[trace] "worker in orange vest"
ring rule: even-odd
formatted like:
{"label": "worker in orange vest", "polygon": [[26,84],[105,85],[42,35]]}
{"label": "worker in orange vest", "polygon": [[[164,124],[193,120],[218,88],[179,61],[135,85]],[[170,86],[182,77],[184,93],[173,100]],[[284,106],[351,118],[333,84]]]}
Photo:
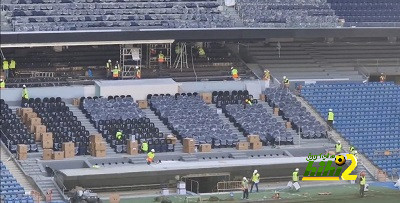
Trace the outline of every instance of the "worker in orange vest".
{"label": "worker in orange vest", "polygon": [[116,65],[112,71],[112,76],[114,80],[117,80],[119,77],[119,73],[120,71],[117,65]]}
{"label": "worker in orange vest", "polygon": [[135,67],[136,71],[135,78],[137,79],[141,79],[141,71],[139,67],[140,66],[136,66],[136,69]]}

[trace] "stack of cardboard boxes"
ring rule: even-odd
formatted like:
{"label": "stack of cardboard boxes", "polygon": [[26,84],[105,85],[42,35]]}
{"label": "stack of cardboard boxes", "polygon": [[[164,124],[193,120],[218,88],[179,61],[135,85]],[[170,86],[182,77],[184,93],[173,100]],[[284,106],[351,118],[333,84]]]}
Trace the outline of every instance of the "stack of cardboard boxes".
{"label": "stack of cardboard boxes", "polygon": [[201,93],[201,97],[206,104],[211,104],[212,102],[212,93]]}
{"label": "stack of cardboard boxes", "polygon": [[43,149],[43,160],[51,160],[52,158],[53,150],[51,149]]}
{"label": "stack of cardboard boxes", "polygon": [[75,106],[79,106],[80,104],[80,99],[78,98],[74,98],[73,101],[73,105]]}
{"label": "stack of cardboard boxes", "polygon": [[105,157],[106,155],[106,143],[104,142],[101,134],[92,134],[90,137],[90,150],[91,156],[98,157]]}
{"label": "stack of cardboard boxes", "polygon": [[17,147],[17,156],[18,160],[26,160],[27,158],[28,149],[28,145],[20,144],[18,144]]}
{"label": "stack of cardboard boxes", "polygon": [[131,139],[127,140],[127,153],[130,155],[137,155],[138,153],[138,142],[135,140],[129,140]]}
{"label": "stack of cardboard boxes", "polygon": [[200,152],[211,152],[211,144],[200,144],[199,149]]}
{"label": "stack of cardboard boxes", "polygon": [[50,132],[43,132],[45,133],[40,133],[40,137],[42,138],[40,138],[42,145],[43,149],[52,149],[53,147],[53,134]]}
{"label": "stack of cardboard boxes", "polygon": [[249,142],[247,142],[241,141],[236,144],[236,149],[239,150],[248,150],[249,146]]}
{"label": "stack of cardboard boxes", "polygon": [[62,150],[64,153],[64,157],[67,158],[71,158],[75,157],[75,147],[73,142],[66,142],[62,144]]}
{"label": "stack of cardboard boxes", "polygon": [[194,139],[190,138],[185,138],[183,141],[183,152],[186,153],[194,153],[195,151],[195,144]]}
{"label": "stack of cardboard boxes", "polygon": [[147,109],[148,108],[148,104],[147,100],[137,100],[138,105],[140,109]]}
{"label": "stack of cardboard boxes", "polygon": [[52,159],[55,160],[60,160],[64,159],[64,152],[62,151],[54,151],[52,154]]}
{"label": "stack of cardboard boxes", "polygon": [[247,139],[250,144],[250,149],[255,150],[263,149],[262,148],[262,142],[260,140],[259,135],[249,135],[248,134]]}

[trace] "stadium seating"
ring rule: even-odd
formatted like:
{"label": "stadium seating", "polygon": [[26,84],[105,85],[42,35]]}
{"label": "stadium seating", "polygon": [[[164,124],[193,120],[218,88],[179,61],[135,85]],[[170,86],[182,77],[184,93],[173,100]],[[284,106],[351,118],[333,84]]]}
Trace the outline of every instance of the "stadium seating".
{"label": "stadium seating", "polygon": [[246,105],[245,109],[243,104],[227,104],[223,109],[223,111],[230,121],[234,123],[245,136],[252,134],[259,135],[263,145],[288,144],[293,144],[293,138],[292,134],[285,129],[285,125],[272,116],[272,114],[265,109],[262,104]]}
{"label": "stadium seating", "polygon": [[66,80],[65,78],[51,77],[42,77],[37,78],[9,78],[6,80],[7,86],[7,88],[22,88],[23,85],[26,85],[26,87],[43,87],[62,86],[67,86],[69,85]]}
{"label": "stadium seating", "polygon": [[345,26],[370,27],[395,27],[400,25],[400,2],[396,0],[378,0],[380,1],[372,0],[327,0],[327,2],[331,4],[331,8],[335,10],[335,14],[340,18],[345,19]]}
{"label": "stadium seating", "polygon": [[239,14],[245,24],[250,27],[336,27],[338,24],[338,18],[335,16],[334,12],[325,1],[315,0],[309,0],[306,2],[302,1],[284,0],[271,0],[267,1],[263,0],[236,0],[236,7]]}
{"label": "stadium seating", "polygon": [[196,145],[208,143],[212,145],[212,148],[234,147],[238,141],[238,135],[233,133],[228,124],[224,123],[218,116],[200,97],[197,93],[183,93],[174,96],[166,95],[149,95],[148,100],[149,98],[150,107],[163,122],[179,139],[188,138],[194,138]]}
{"label": "stadium seating", "polygon": [[[127,151],[126,147],[127,139],[134,139],[139,141],[140,145],[145,139],[148,143],[149,149],[154,149],[158,152],[169,152],[174,151],[174,145],[168,143],[163,134],[154,125],[149,119],[145,117],[145,114],[138,106],[130,96],[114,96],[116,97],[102,98],[83,98],[81,108],[86,115],[98,130],[106,139],[106,140],[117,153],[126,153]],[[123,134],[121,139],[119,141],[115,136],[117,131],[121,131]]]}
{"label": "stadium seating", "polygon": [[10,172],[3,163],[1,160],[0,163],[1,170],[0,177],[0,193],[1,201],[5,203],[34,203],[33,198],[30,196],[25,194],[24,188],[20,185]]}
{"label": "stadium seating", "polygon": [[62,147],[62,143],[67,142],[71,142],[75,143],[75,151],[76,155],[87,155],[87,148],[89,144],[89,133],[81,123],[73,114],[61,99],[62,98],[57,97],[57,98],[52,97],[50,98],[43,98],[43,101],[39,98],[34,99],[30,99],[27,105],[32,108],[34,112],[36,112],[41,119],[42,120],[42,124],[46,126],[48,132],[53,132],[53,150],[57,151],[61,151]]}
{"label": "stadium seating", "polygon": [[15,31],[53,31],[76,30],[117,28],[129,28],[133,29],[150,28],[201,28],[230,27],[234,26],[234,22],[220,13],[217,0],[175,0],[171,1],[145,0],[126,1],[116,0],[12,0],[6,3],[1,6],[8,12],[7,16],[15,27]]}
{"label": "stadium seating", "polygon": [[[378,166],[390,174],[396,168],[398,172],[400,168],[400,160],[395,158],[400,150],[400,86],[387,82],[389,83],[335,83],[331,84],[327,83],[322,83],[311,85],[306,85],[301,92],[302,96],[313,106],[317,109],[321,116],[326,117],[329,108],[331,108],[335,114],[335,119],[334,128],[346,138],[360,152],[364,154]],[[383,155],[387,149],[391,155]]]}
{"label": "stadium seating", "polygon": [[231,91],[233,92],[225,91],[216,91],[212,92],[212,103],[215,104],[216,104],[217,108],[222,108],[229,104],[241,104],[247,99],[248,99],[252,100],[253,104],[257,102],[257,100],[253,100],[253,96],[249,94],[247,90],[241,91],[243,90],[238,90],[240,91]]}
{"label": "stadium seating", "polygon": [[295,130],[300,131],[303,138],[317,138],[326,137],[326,130],[324,126],[316,120],[317,119],[310,114],[312,113],[307,112],[305,107],[302,107],[300,102],[296,100],[296,98],[285,89],[279,88],[267,88],[264,92],[267,98],[267,100],[270,106],[275,108],[275,107],[279,108],[282,113],[282,117],[286,120],[292,123],[292,126]]}
{"label": "stadium seating", "polygon": [[16,115],[12,113],[12,111],[4,101],[5,100],[1,99],[0,104],[1,116],[0,114],[1,134],[1,139],[12,153],[16,152],[18,144],[28,144],[29,148],[28,152],[37,152],[38,148],[35,142],[34,134],[29,133],[26,127]]}

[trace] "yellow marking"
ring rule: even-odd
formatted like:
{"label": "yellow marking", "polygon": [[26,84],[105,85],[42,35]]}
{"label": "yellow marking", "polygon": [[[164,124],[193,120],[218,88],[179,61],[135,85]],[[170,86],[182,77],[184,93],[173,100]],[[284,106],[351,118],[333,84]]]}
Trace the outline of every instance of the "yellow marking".
{"label": "yellow marking", "polygon": [[338,181],[340,180],[339,177],[304,177],[303,176],[302,181]]}

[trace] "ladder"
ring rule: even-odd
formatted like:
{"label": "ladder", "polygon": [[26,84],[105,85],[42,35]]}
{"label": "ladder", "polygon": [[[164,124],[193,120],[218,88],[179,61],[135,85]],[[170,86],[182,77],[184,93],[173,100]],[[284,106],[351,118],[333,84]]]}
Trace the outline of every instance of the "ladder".
{"label": "ladder", "polygon": [[190,68],[188,67],[187,54],[187,49],[186,42],[179,42],[176,46],[178,47],[179,53],[177,53],[177,56],[173,65],[173,66],[175,69],[180,68],[181,71],[181,73],[183,68]]}
{"label": "ladder", "polygon": [[136,66],[141,67],[142,57],[142,45],[120,45],[120,51],[121,71],[121,76],[120,74],[121,79],[133,79],[135,76],[136,70]]}
{"label": "ladder", "polygon": [[163,53],[165,58],[166,68],[170,68],[171,66],[171,43],[164,43],[162,44],[149,44],[148,47],[148,54],[147,56],[148,68],[158,68],[158,56],[161,51]]}

